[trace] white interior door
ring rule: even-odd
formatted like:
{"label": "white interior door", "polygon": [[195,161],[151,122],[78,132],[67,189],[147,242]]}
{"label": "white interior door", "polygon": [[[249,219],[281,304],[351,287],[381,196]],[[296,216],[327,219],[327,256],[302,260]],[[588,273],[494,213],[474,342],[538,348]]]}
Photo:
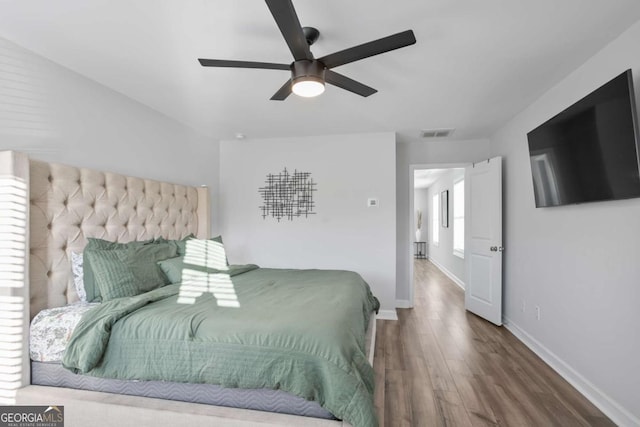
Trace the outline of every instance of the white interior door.
{"label": "white interior door", "polygon": [[504,249],[502,245],[502,188],[501,175],[502,157],[495,157],[486,162],[482,162],[466,168],[465,175],[465,216],[466,220],[465,235],[465,263],[466,275],[465,306],[467,310],[497,325],[502,325],[502,253]]}

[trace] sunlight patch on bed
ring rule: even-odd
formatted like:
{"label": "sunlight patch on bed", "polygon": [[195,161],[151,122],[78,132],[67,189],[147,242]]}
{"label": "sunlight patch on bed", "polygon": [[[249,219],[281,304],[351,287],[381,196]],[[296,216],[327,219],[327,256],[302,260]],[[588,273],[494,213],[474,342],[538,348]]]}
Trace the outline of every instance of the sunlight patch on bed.
{"label": "sunlight patch on bed", "polygon": [[181,304],[194,304],[196,299],[206,293],[211,293],[216,299],[218,306],[225,307],[240,307],[233,283],[229,274],[224,247],[221,243],[210,240],[201,240],[194,239],[186,241],[186,250],[183,263],[193,266],[192,268],[183,268],[182,272],[181,285],[177,302]]}
{"label": "sunlight patch on bed", "polygon": [[182,282],[178,299],[178,303],[189,304],[193,304],[196,298],[210,291],[217,300],[218,306],[235,307],[239,307],[239,303],[235,291],[230,275],[226,273],[210,273],[184,268],[182,274]]}
{"label": "sunlight patch on bed", "polygon": [[185,263],[197,266],[210,268],[218,270],[227,271],[228,267],[226,261],[226,253],[223,245],[218,242],[210,240],[205,240],[191,239],[186,242],[186,250],[184,258]]}

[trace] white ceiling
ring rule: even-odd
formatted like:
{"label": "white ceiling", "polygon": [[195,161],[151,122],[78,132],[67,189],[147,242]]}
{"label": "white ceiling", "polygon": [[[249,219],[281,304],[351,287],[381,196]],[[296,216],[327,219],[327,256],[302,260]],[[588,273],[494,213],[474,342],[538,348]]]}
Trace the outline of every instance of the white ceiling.
{"label": "white ceiling", "polygon": [[284,103],[268,100],[288,77],[287,71],[201,68],[197,57],[289,63],[293,59],[265,3],[260,0],[56,0],[0,0],[0,36],[5,38],[103,84],[215,138],[228,139],[241,132],[249,138],[296,136],[361,132],[397,131],[401,140],[418,139],[420,129],[456,127],[455,139],[486,137],[640,18],[639,0],[546,0],[526,1],[500,0],[353,0],[293,0],[302,24],[319,28],[321,36],[312,49],[316,57],[408,29],[414,29],[418,44],[335,69],[380,91],[367,99],[331,86],[321,97],[305,100],[292,95]]}
{"label": "white ceiling", "polygon": [[450,169],[422,169],[418,170],[414,170],[414,189],[422,189],[430,187],[433,183],[437,181],[440,177],[442,175]]}

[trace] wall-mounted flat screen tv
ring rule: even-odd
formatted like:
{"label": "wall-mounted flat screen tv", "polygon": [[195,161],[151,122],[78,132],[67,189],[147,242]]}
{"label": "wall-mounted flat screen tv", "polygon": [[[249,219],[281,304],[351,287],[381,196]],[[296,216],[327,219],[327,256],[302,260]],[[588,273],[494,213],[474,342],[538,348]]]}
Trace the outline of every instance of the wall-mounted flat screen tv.
{"label": "wall-mounted flat screen tv", "polygon": [[638,134],[638,120],[636,114],[634,89],[631,69],[615,78],[527,134],[536,206],[540,207],[557,206],[569,204],[640,197],[640,172]]}

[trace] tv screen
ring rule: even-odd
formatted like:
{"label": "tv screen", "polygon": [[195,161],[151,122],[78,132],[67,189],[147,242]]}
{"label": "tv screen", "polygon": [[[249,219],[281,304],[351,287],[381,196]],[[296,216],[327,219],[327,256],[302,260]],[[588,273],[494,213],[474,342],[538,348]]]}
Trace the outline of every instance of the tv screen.
{"label": "tv screen", "polygon": [[638,129],[631,69],[623,73],[527,134],[536,206],[541,207],[555,206],[578,203],[640,197],[640,171],[638,153]]}

